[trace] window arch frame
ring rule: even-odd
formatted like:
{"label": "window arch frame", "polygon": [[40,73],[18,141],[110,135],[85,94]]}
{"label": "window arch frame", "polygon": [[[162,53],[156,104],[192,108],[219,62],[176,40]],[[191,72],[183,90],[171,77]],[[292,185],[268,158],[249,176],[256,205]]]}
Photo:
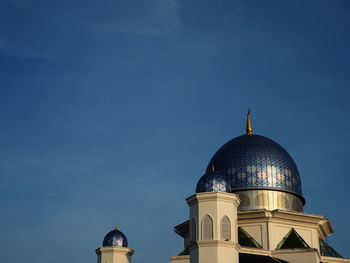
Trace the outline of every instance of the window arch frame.
{"label": "window arch frame", "polygon": [[221,240],[230,241],[231,239],[232,234],[231,231],[231,221],[227,215],[224,215],[220,221],[220,238]]}
{"label": "window arch frame", "polygon": [[209,214],[207,214],[202,218],[201,223],[201,239],[204,240],[213,240],[214,238],[214,222],[212,218]]}

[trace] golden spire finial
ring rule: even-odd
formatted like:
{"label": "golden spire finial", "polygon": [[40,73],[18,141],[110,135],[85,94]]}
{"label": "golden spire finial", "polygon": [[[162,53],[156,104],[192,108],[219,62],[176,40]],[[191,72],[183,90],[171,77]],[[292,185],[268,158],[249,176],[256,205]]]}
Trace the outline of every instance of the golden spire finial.
{"label": "golden spire finial", "polygon": [[251,123],[250,118],[250,109],[248,109],[247,119],[246,130],[246,135],[253,135]]}
{"label": "golden spire finial", "polygon": [[215,168],[213,162],[211,166],[212,173],[216,172],[215,171]]}
{"label": "golden spire finial", "polygon": [[115,225],[115,230],[119,230],[117,228],[117,225]]}

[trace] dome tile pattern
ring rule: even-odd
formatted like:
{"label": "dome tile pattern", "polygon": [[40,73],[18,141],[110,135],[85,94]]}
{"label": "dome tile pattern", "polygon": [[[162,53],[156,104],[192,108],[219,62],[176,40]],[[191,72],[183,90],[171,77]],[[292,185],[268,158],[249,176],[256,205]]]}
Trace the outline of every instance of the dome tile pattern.
{"label": "dome tile pattern", "polygon": [[120,231],[118,230],[113,230],[106,235],[103,241],[103,247],[111,246],[122,247],[128,247],[128,244],[126,236]]}
{"label": "dome tile pattern", "polygon": [[203,192],[231,192],[231,185],[229,176],[228,176],[224,174],[213,173],[209,174],[206,174],[201,177],[197,184],[196,191],[196,193]]}
{"label": "dome tile pattern", "polygon": [[212,158],[206,170],[206,174],[210,174],[212,164],[214,164],[217,172],[224,174],[230,177],[232,191],[238,190],[259,188],[274,189],[294,193],[302,198],[302,192],[299,171],[292,158],[282,146],[272,140],[260,135],[242,135],[231,140],[221,147]]}

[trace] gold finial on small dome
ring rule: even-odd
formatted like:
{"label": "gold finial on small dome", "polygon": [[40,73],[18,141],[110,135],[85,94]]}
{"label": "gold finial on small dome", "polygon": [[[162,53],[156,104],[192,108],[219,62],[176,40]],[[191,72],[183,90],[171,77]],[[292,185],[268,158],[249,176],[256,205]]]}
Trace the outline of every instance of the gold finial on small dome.
{"label": "gold finial on small dome", "polygon": [[213,162],[211,166],[212,173],[216,172],[215,171],[215,168]]}
{"label": "gold finial on small dome", "polygon": [[115,230],[119,230],[117,228],[117,225],[115,225]]}
{"label": "gold finial on small dome", "polygon": [[246,135],[253,135],[251,123],[250,116],[250,109],[248,109],[247,119],[246,130]]}

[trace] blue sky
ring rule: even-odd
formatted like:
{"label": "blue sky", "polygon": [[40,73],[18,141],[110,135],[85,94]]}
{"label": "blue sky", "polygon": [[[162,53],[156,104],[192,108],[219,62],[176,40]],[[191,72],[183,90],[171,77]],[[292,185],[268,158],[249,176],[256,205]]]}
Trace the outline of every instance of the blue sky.
{"label": "blue sky", "polygon": [[244,133],[246,111],[251,107],[253,131],[279,142],[293,157],[300,171],[307,212],[323,215],[331,220],[336,232],[327,241],[341,254],[349,259],[348,228],[350,133],[349,115],[350,53],[350,2],[345,0],[327,1],[273,1],[113,0],[46,1],[42,0],[1,0],[0,5],[0,208],[0,244],[3,262],[96,262],[95,249],[101,245],[104,235],[118,225],[128,238],[130,246],[135,249],[133,263],[164,262],[181,251],[183,242],[171,229],[188,218],[188,207],[184,199],[194,193],[196,184],[216,150],[228,140]]}

